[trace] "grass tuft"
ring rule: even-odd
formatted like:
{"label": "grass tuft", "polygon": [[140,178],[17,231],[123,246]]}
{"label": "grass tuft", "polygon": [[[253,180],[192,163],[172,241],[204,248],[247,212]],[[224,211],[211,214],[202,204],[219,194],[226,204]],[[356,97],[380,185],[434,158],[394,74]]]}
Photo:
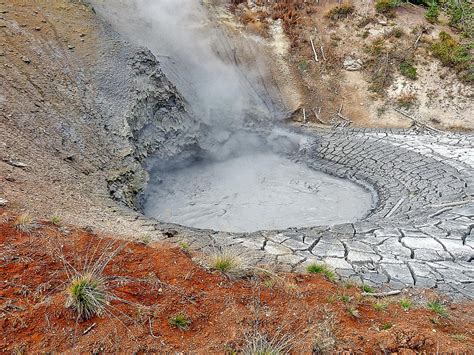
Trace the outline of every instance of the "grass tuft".
{"label": "grass tuft", "polygon": [[250,336],[246,336],[245,345],[240,354],[247,355],[270,355],[289,354],[291,350],[291,336],[278,334],[273,337],[269,337],[268,335],[260,333],[261,332],[256,332]]}
{"label": "grass tuft", "polygon": [[36,225],[32,218],[28,215],[27,214],[23,214],[19,216],[18,216],[13,223],[14,227],[19,231],[23,232],[28,233],[32,232],[36,227]]}
{"label": "grass tuft", "polygon": [[405,311],[409,311],[412,306],[412,301],[408,299],[404,298],[399,301],[400,305],[403,309]]}
{"label": "grass tuft", "polygon": [[386,310],[388,306],[387,303],[381,302],[377,302],[373,304],[373,308],[378,311],[384,311]]}
{"label": "grass tuft", "polygon": [[374,288],[369,285],[365,284],[361,285],[361,290],[366,293],[374,293]]}
{"label": "grass tuft", "polygon": [[172,326],[184,331],[185,330],[189,329],[189,326],[192,322],[190,318],[189,318],[185,313],[181,312],[171,317],[168,322]]}
{"label": "grass tuft", "polygon": [[104,279],[96,276],[91,273],[85,273],[87,274],[75,276],[70,283],[67,289],[68,298],[66,304],[67,308],[72,308],[77,314],[78,318],[82,320],[86,320],[98,315],[102,314],[109,301],[107,290]]}
{"label": "grass tuft", "polygon": [[440,316],[446,318],[448,317],[448,313],[445,307],[442,303],[437,300],[435,300],[427,303],[427,307],[434,312]]}
{"label": "grass tuft", "polygon": [[360,318],[360,314],[358,310],[355,306],[349,306],[347,307],[347,311],[352,317],[359,318]]}
{"label": "grass tuft", "polygon": [[51,223],[56,226],[61,226],[62,221],[61,217],[60,217],[57,215],[53,215],[50,220]]}
{"label": "grass tuft", "polygon": [[251,274],[252,270],[247,259],[243,255],[238,255],[228,250],[223,250],[216,252],[210,256],[208,262],[208,266],[211,270],[218,271],[229,276],[240,277],[245,277]]}
{"label": "grass tuft", "polygon": [[306,269],[308,273],[315,274],[320,274],[324,276],[329,280],[331,281],[335,281],[336,280],[336,276],[335,274],[328,266],[324,264],[313,263],[309,265],[308,265]]}

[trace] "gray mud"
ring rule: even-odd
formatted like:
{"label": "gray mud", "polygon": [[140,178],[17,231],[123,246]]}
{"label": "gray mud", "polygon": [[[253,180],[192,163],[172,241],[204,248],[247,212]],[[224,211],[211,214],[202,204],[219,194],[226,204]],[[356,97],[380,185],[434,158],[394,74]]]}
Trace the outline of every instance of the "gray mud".
{"label": "gray mud", "polygon": [[145,214],[163,221],[201,228],[237,232],[249,232],[267,229],[280,229],[353,222],[365,216],[374,204],[371,193],[360,186],[348,180],[333,177],[272,153],[262,153],[255,155],[249,155],[214,163],[207,162],[168,172],[159,178],[153,178],[148,185],[147,197],[144,207]]}

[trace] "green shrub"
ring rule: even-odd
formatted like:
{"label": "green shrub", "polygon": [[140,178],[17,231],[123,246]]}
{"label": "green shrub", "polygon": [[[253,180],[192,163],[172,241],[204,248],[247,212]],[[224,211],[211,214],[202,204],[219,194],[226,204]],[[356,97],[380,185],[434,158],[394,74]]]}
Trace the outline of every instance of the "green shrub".
{"label": "green shrub", "polygon": [[411,300],[405,298],[400,300],[400,306],[402,307],[404,311],[409,311],[412,305],[412,304]]}
{"label": "green shrub", "polygon": [[425,18],[431,23],[435,23],[438,21],[439,11],[439,7],[435,0],[433,0],[429,5],[429,6],[425,14]]}
{"label": "green shrub", "polygon": [[363,284],[361,287],[362,291],[366,293],[374,293],[374,291],[373,287],[370,286],[366,284]]}
{"label": "green shrub", "polygon": [[409,61],[407,60],[405,60],[401,62],[399,66],[400,73],[404,76],[412,80],[415,80],[417,77],[417,70],[415,66]]}
{"label": "green shrub", "polygon": [[375,8],[377,12],[385,15],[389,17],[393,17],[394,15],[394,10],[400,5],[400,1],[398,0],[377,0],[375,4]]}
{"label": "green shrub", "polygon": [[430,48],[433,56],[440,60],[443,65],[451,67],[456,69],[459,73],[465,70],[472,71],[472,56],[470,53],[470,46],[461,44],[454,39],[446,32],[441,32],[439,35],[439,39],[432,44]]}
{"label": "green shrub", "polygon": [[474,38],[474,7],[469,0],[447,0],[445,7],[447,13],[449,18],[449,25],[461,30],[464,35],[469,38]]}
{"label": "green shrub", "polygon": [[346,18],[350,15],[354,13],[354,7],[352,4],[347,3],[336,6],[330,10],[329,11],[326,15],[326,17],[332,20],[338,20]]}

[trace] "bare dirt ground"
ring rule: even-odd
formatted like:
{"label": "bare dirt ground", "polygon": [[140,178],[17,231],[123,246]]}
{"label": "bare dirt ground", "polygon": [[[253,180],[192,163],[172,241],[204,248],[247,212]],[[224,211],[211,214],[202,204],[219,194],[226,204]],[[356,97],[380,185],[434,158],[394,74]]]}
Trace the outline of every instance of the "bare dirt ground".
{"label": "bare dirt ground", "polygon": [[[424,17],[425,9],[410,4],[397,8],[392,19],[376,13],[373,1],[354,1],[342,3],[353,6],[353,13],[332,20],[328,15],[340,2],[330,0],[303,2],[273,1],[269,2],[255,1],[243,2],[233,10],[244,26],[244,31],[263,38],[274,50],[275,63],[284,60],[289,68],[280,71],[284,81],[293,83],[293,95],[299,92],[299,109],[292,118],[303,122],[303,108],[308,122],[323,124],[344,123],[346,118],[351,125],[359,127],[408,128],[414,123],[397,109],[428,125],[450,130],[474,130],[473,83],[462,83],[452,69],[445,67],[430,54],[429,47],[442,30],[457,38],[462,38],[450,28],[442,18],[438,24],[429,24]],[[405,78],[399,71],[400,57],[408,58],[417,70],[416,79]],[[383,88],[373,89],[374,80],[372,74],[375,69],[385,71]],[[348,70],[343,63],[348,60],[359,61],[359,68]],[[371,48],[378,40],[384,49],[374,55]],[[316,63],[311,38],[318,59]],[[345,119],[337,116],[338,111]]]}
{"label": "bare dirt ground", "polygon": [[[426,352],[468,353],[473,347],[474,319],[472,303],[448,307],[448,317],[443,317],[426,308],[426,301],[436,295],[429,293],[419,294],[411,298],[413,303],[409,310],[403,310],[399,303],[400,297],[410,297],[406,295],[379,299],[361,296],[361,288],[351,285],[337,285],[321,276],[283,274],[276,276],[262,275],[247,279],[230,279],[218,273],[212,273],[194,262],[199,256],[175,247],[124,242],[70,226],[59,226],[45,221],[33,222],[30,232],[18,231],[15,220],[17,216],[1,210],[0,241],[1,260],[0,267],[0,350],[9,352],[34,353],[55,351],[71,353],[84,352],[125,352],[182,351],[200,353],[234,353],[244,348],[256,332],[280,340],[291,333],[287,342],[293,353],[310,353],[315,349],[327,351],[347,351],[373,353],[385,351],[407,354]],[[65,261],[79,268],[84,262],[120,246],[124,246],[107,266],[104,275],[115,280],[112,293],[121,299],[111,303],[106,314],[84,322],[78,321],[73,311],[65,307],[68,279],[65,269]],[[188,330],[179,330],[169,324],[170,317],[182,311],[191,321]]]}

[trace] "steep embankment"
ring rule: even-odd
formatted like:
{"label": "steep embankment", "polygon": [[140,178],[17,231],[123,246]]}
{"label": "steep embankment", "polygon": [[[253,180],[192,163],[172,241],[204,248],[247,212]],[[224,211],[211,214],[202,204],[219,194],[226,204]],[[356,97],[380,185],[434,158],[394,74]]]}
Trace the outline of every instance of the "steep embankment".
{"label": "steep embankment", "polygon": [[0,85],[0,101],[1,183],[2,195],[12,202],[12,207],[42,215],[63,214],[65,218],[80,224],[92,224],[98,228],[106,226],[120,232],[121,225],[113,215],[117,207],[107,202],[110,190],[114,198],[130,206],[136,204],[136,195],[147,179],[141,163],[151,152],[163,156],[175,153],[194,143],[192,131],[198,126],[187,112],[183,102],[171,83],[164,77],[154,56],[148,50],[131,45],[122,39],[96,16],[92,8],[79,3],[67,1],[36,3],[14,1],[1,4],[0,63],[2,67]]}

